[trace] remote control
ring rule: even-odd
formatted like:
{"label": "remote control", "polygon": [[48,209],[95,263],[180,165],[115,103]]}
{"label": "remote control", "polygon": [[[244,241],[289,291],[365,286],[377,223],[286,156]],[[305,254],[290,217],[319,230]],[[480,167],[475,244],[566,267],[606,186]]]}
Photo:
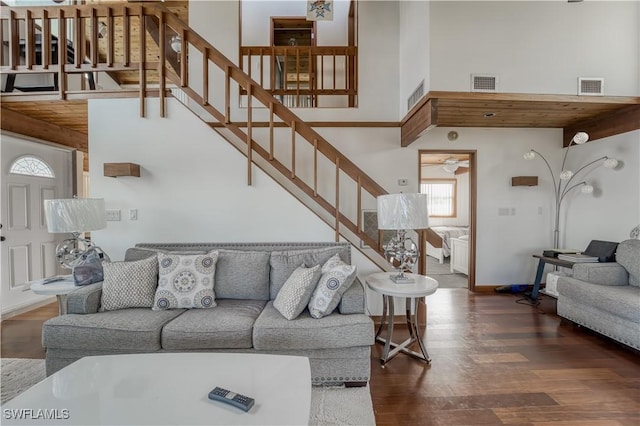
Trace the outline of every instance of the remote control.
{"label": "remote control", "polygon": [[254,404],[254,399],[243,395],[232,392],[226,389],[220,387],[216,387],[208,395],[209,399],[214,400],[221,401],[229,404],[241,409],[246,412],[248,412]]}

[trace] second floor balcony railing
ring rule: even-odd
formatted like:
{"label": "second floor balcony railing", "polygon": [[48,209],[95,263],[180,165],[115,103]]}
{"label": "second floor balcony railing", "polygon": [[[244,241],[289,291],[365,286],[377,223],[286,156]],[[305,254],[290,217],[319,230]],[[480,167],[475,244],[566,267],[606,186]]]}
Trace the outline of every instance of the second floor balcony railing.
{"label": "second floor balcony railing", "polygon": [[357,100],[357,47],[353,46],[243,46],[241,50],[240,68],[245,72],[284,104],[289,107],[355,107]]}

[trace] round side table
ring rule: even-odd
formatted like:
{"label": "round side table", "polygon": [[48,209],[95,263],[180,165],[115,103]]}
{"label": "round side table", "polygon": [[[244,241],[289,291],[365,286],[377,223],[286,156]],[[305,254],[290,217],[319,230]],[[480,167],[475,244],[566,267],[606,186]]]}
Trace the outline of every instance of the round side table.
{"label": "round side table", "polygon": [[67,313],[67,294],[77,288],[74,282],[73,276],[69,275],[63,279],[51,282],[45,284],[43,279],[37,280],[30,282],[30,289],[35,293],[41,295],[55,295],[58,301],[59,307],[59,314],[63,315]]}
{"label": "round side table", "polygon": [[[383,311],[382,320],[375,337],[376,341],[385,344],[381,361],[383,365],[392,359],[400,352],[407,354],[430,364],[431,359],[428,354],[419,327],[417,315],[417,304],[418,300],[434,293],[438,287],[438,282],[434,279],[426,276],[415,274],[404,274],[414,279],[414,283],[395,283],[389,277],[395,273],[386,272],[369,275],[366,279],[366,283],[369,288],[383,296]],[[393,343],[394,320],[394,297],[402,297],[406,299],[406,315],[409,338],[401,343]],[[421,353],[410,350],[408,346],[417,341],[419,345]],[[386,337],[381,336],[385,324],[387,329]]]}

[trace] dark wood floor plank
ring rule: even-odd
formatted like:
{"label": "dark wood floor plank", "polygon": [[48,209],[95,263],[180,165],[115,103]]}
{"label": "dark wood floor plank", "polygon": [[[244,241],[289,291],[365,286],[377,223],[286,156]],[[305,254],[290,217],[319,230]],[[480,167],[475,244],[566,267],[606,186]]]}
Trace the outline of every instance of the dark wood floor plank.
{"label": "dark wood floor plank", "polygon": [[[640,353],[561,319],[555,313],[555,301],[546,297],[538,308],[516,303],[517,296],[506,294],[472,294],[463,289],[441,289],[427,299],[428,326],[424,337],[432,360],[431,365],[400,354],[382,368],[379,360],[383,348],[379,343],[372,347],[371,363],[372,375],[370,385],[377,425],[444,425],[587,426],[640,426]],[[52,305],[3,321],[1,325],[1,357],[44,358],[40,342],[42,322],[57,314],[57,305]],[[397,341],[407,337],[407,329],[397,328]]]}

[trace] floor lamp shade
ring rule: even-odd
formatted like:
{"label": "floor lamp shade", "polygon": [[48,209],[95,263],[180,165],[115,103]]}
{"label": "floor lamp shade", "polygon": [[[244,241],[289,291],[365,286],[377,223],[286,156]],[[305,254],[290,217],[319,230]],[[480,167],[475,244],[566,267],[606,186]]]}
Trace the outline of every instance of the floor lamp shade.
{"label": "floor lamp shade", "polygon": [[44,201],[44,210],[48,231],[51,233],[79,233],[106,228],[106,212],[104,199],[74,199],[53,199]]}
{"label": "floor lamp shade", "polygon": [[425,229],[429,227],[427,203],[427,194],[411,193],[401,193],[399,194],[390,194],[377,197],[378,228],[385,230],[394,230]]}

